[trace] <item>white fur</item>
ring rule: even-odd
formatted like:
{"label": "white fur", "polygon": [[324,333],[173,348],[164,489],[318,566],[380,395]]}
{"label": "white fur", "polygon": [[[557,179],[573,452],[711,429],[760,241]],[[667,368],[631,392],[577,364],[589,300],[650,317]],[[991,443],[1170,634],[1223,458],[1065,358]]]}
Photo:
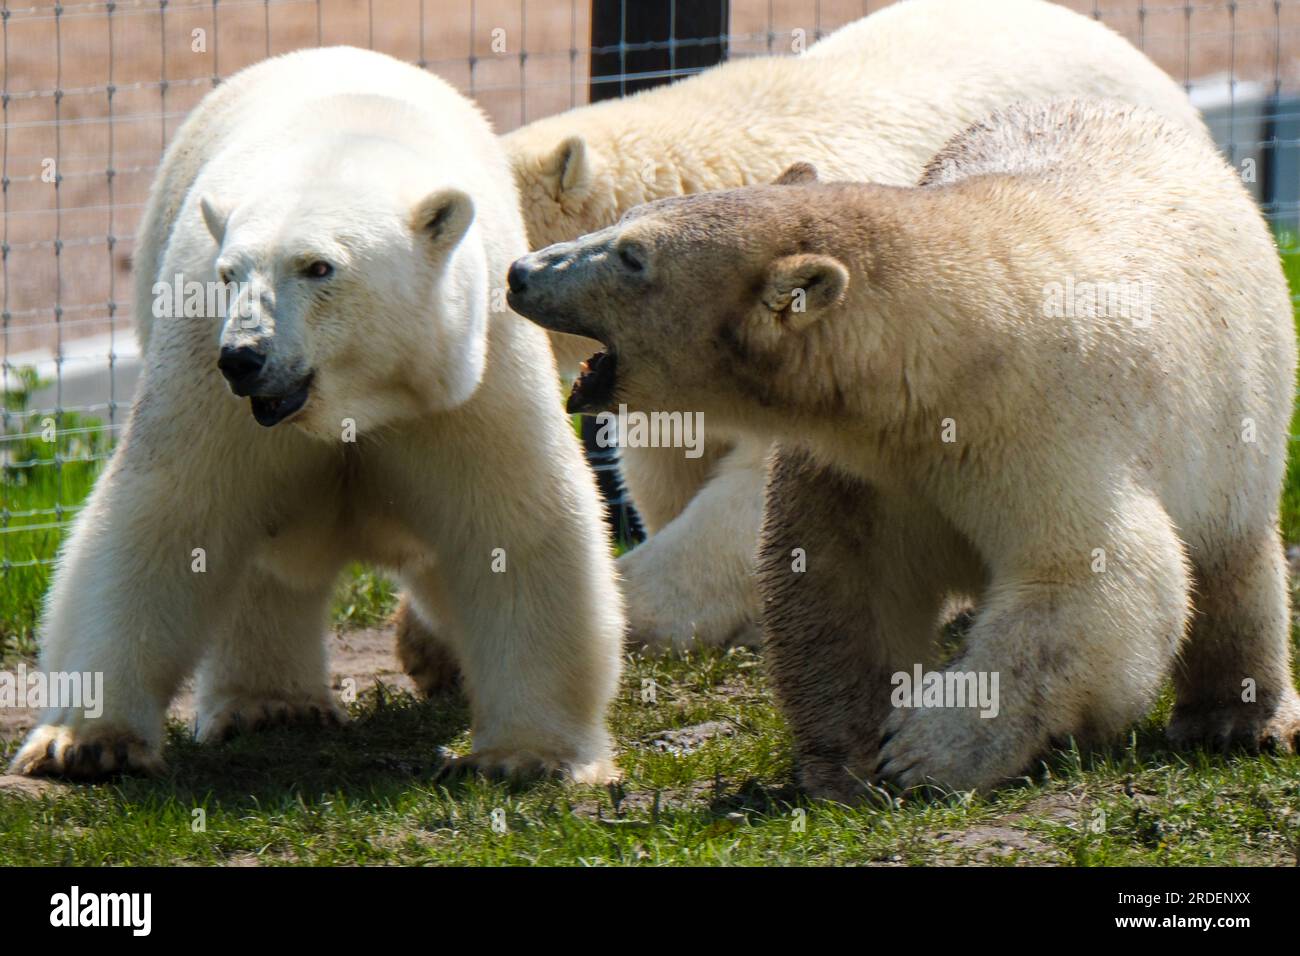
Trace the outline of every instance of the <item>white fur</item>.
{"label": "white fur", "polygon": [[[504,771],[559,770],[583,780],[605,779],[613,772],[603,714],[618,682],[622,610],[592,478],[555,395],[556,369],[544,334],[493,302],[494,285],[526,246],[516,195],[500,146],[480,112],[435,76],[373,52],[337,48],[296,53],[253,66],[214,91],[188,119],[167,152],[146,212],[137,257],[137,327],[147,350],[139,395],[118,449],[78,519],[58,565],[42,626],[42,666],[50,670],[103,671],[107,703],[98,721],[73,708],[48,712],[13,763],[18,771],[77,776],[158,765],[165,710],[180,681],[198,666],[198,734],[204,740],[268,718],[336,715],[322,641],[327,595],[345,561],[362,560],[389,567],[430,614],[461,667],[471,701],[475,766]],[[299,416],[270,428],[259,426],[216,369],[219,345],[269,344],[273,380],[316,371],[311,396]],[[214,281],[220,267],[251,283],[253,307],[249,322],[151,317],[155,280]],[[300,262],[321,255],[338,267],[326,286],[300,276]],[[440,229],[420,229],[429,210],[451,209]],[[196,548],[205,553],[205,572],[191,570]],[[342,441],[347,419],[355,423],[357,442]],[[493,572],[494,553],[504,553],[505,572]]]}
{"label": "white fur", "polygon": [[[926,162],[955,132],[1016,100],[1092,94],[1148,107],[1189,128],[1204,128],[1181,88],[1132,46],[1100,23],[1041,0],[907,0],[847,26],[811,47],[803,57],[769,57],[730,62],[682,82],[539,120],[504,137],[520,187],[530,243],[534,249],[609,226],[635,204],[674,195],[769,182],[796,160],[812,162],[824,180],[856,180],[898,185],[914,184]],[[764,444],[712,434],[703,459],[689,462],[677,449],[625,449],[621,460],[628,489],[653,536],[622,559],[632,637],[660,647],[754,639],[757,604],[751,573],[759,520]],[[562,365],[593,352],[591,343],[560,335],[555,346]]]}
{"label": "white fur", "polygon": [[[812,792],[846,798],[870,779],[984,790],[1026,771],[1054,741],[1105,742],[1142,717],[1171,676],[1177,696],[1169,734],[1177,745],[1294,749],[1300,742],[1300,705],[1292,675],[1285,564],[1277,524],[1294,397],[1296,340],[1289,292],[1269,230],[1237,174],[1205,137],[1140,108],[1077,100],[1009,108],[953,138],[915,188],[808,182],[715,192],[647,204],[604,231],[521,259],[511,304],[548,328],[596,336],[617,356],[617,376],[591,402],[639,404],[666,394],[716,420],[779,443],[766,498],[760,578],[768,670],[794,732],[800,779]],[[974,622],[948,672],[1000,676],[1000,703],[991,719],[972,707],[891,708],[891,675],[941,663],[937,624],[949,600],[974,599]],[[627,269],[618,249],[637,248],[637,268]],[[802,311],[789,291],[807,288]]]}

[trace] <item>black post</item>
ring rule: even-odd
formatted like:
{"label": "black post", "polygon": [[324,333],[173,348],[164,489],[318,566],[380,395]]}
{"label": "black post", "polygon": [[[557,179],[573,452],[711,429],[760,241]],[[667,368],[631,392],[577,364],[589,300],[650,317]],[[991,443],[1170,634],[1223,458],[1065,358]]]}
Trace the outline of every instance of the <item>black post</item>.
{"label": "black post", "polygon": [[[593,102],[618,97],[661,84],[720,63],[726,58],[730,0],[592,0],[589,99]],[[617,539],[627,547],[644,538],[640,522],[622,486],[614,450],[596,446],[597,426],[594,417],[582,418],[582,436],[606,506],[608,519]]]}
{"label": "black post", "polygon": [[726,58],[730,0],[592,0],[590,76],[590,98],[592,102],[630,94],[715,65]]}

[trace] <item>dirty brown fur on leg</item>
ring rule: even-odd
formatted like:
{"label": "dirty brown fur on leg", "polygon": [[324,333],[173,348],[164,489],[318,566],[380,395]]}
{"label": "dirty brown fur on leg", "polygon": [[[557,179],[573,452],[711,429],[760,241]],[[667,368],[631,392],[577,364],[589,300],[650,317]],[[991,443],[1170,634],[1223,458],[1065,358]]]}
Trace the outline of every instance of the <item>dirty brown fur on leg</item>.
{"label": "dirty brown fur on leg", "polygon": [[434,630],[416,611],[408,597],[404,595],[392,619],[396,629],[396,652],[401,666],[424,696],[432,697],[454,691],[460,687],[460,669],[450,649],[437,636]]}
{"label": "dirty brown fur on leg", "polygon": [[1192,620],[1191,632],[1175,671],[1176,704],[1168,732],[1172,742],[1179,747],[1203,746],[1217,751],[1275,749],[1291,752],[1300,747],[1300,700],[1293,685],[1290,664],[1286,573],[1281,544],[1271,527],[1266,527],[1250,542],[1215,554],[1193,553],[1196,582],[1196,613]]}
{"label": "dirty brown fur on leg", "polygon": [[[937,652],[937,622],[945,593],[933,574],[927,579],[907,556],[896,553],[904,540],[888,499],[869,485],[819,466],[803,453],[782,449],[775,454],[767,488],[767,507],[759,558],[759,576],[764,605],[764,633],[769,673],[794,733],[800,785],[814,795],[847,801],[861,798],[875,764],[882,725],[890,712],[891,674],[931,660]],[[796,547],[806,553],[806,571],[794,571]]]}

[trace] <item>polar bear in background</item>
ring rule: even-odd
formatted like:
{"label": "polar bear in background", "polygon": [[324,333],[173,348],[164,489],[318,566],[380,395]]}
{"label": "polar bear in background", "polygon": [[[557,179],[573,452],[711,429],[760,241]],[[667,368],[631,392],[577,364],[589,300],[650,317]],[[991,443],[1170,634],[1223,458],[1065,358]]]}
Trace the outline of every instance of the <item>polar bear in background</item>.
{"label": "polar bear in background", "polygon": [[[428,630],[459,665],[472,706],[473,753],[461,765],[507,775],[557,771],[588,782],[613,773],[604,715],[620,674],[622,609],[593,479],[555,394],[556,370],[545,334],[506,309],[498,287],[511,260],[527,250],[516,194],[499,142],[478,110],[436,76],[376,53],[339,48],[293,53],[249,68],[212,93],[187,120],[166,154],[144,220],[135,301],[146,366],[126,431],[61,554],[41,628],[43,669],[103,673],[105,706],[96,720],[74,705],[47,711],[13,762],[16,772],[84,777],[158,767],[166,708],[180,681],[198,667],[198,735],[205,741],[282,719],[335,720],[342,715],[329,690],[323,637],[328,596],[344,563],[362,559],[396,571]],[[225,308],[183,315],[171,308],[195,287],[231,293]]]}
{"label": "polar bear in background", "polygon": [[[530,244],[534,249],[607,227],[635,204],[669,196],[770,182],[793,161],[810,161],[825,178],[914,184],[925,163],[950,137],[990,112],[1021,99],[1089,95],[1147,106],[1187,129],[1204,129],[1181,87],[1108,27],[1051,3],[1032,0],[907,0],[851,24],[813,45],[805,55],[736,60],[681,82],[542,119],[504,136],[519,185]],[[705,420],[706,454],[689,460],[679,448],[624,448],[622,454],[623,478],[651,537],[620,559],[632,639],[660,648],[754,640],[758,605],[752,569],[761,513],[767,448],[763,443],[725,433],[720,423]],[[563,365],[587,356],[596,346],[560,336],[555,347]],[[662,394],[656,408],[692,411]]]}
{"label": "polar bear in background", "polygon": [[[593,336],[607,351],[575,388],[582,403],[598,409],[674,395],[714,418],[779,442],[766,497],[760,576],[769,671],[794,735],[801,783],[815,794],[848,800],[866,781],[985,790],[1023,773],[1056,741],[1103,742],[1143,716],[1171,676],[1177,696],[1169,733],[1176,744],[1295,748],[1300,742],[1300,701],[1292,679],[1287,578],[1277,519],[1293,409],[1296,342],[1290,295],[1270,233],[1240,178],[1202,134],[1131,106],[1075,101],[1009,108],[958,136],[935,157],[916,188],[817,182],[806,164],[793,167],[777,184],[663,200],[631,211],[617,226],[525,256],[509,272],[511,306],[553,331]],[[943,661],[938,623],[951,598],[974,597],[974,622],[956,659]],[[934,696],[907,680],[918,672],[953,692]],[[976,704],[974,685],[994,691]]]}

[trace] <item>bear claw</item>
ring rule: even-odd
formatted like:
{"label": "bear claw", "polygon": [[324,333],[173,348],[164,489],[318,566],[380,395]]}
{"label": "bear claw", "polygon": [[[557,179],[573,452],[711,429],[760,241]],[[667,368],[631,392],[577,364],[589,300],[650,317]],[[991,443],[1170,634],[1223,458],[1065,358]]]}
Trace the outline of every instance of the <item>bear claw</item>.
{"label": "bear claw", "polygon": [[291,701],[283,699],[256,699],[238,698],[226,703],[199,721],[198,740],[203,743],[218,743],[227,741],[239,735],[282,726],[301,725],[324,727],[337,727],[346,722],[347,716],[333,699],[323,700]]}
{"label": "bear claw", "polygon": [[1167,738],[1175,749],[1204,749],[1224,754],[1239,750],[1254,754],[1262,752],[1293,753],[1300,750],[1300,702],[1288,701],[1269,712],[1256,704],[1233,704],[1217,707],[1176,707],[1167,730]]}
{"label": "bear claw", "polygon": [[159,750],[136,734],[104,727],[45,725],[34,729],[9,766],[9,772],[20,775],[57,777],[82,781],[100,780],[121,773],[154,774],[162,771],[164,765]]}
{"label": "bear claw", "polygon": [[477,776],[493,782],[505,782],[515,784],[530,783],[548,780],[604,784],[617,780],[619,775],[608,760],[582,762],[523,751],[484,750],[464,756],[450,756],[437,775],[437,782],[454,782]]}

